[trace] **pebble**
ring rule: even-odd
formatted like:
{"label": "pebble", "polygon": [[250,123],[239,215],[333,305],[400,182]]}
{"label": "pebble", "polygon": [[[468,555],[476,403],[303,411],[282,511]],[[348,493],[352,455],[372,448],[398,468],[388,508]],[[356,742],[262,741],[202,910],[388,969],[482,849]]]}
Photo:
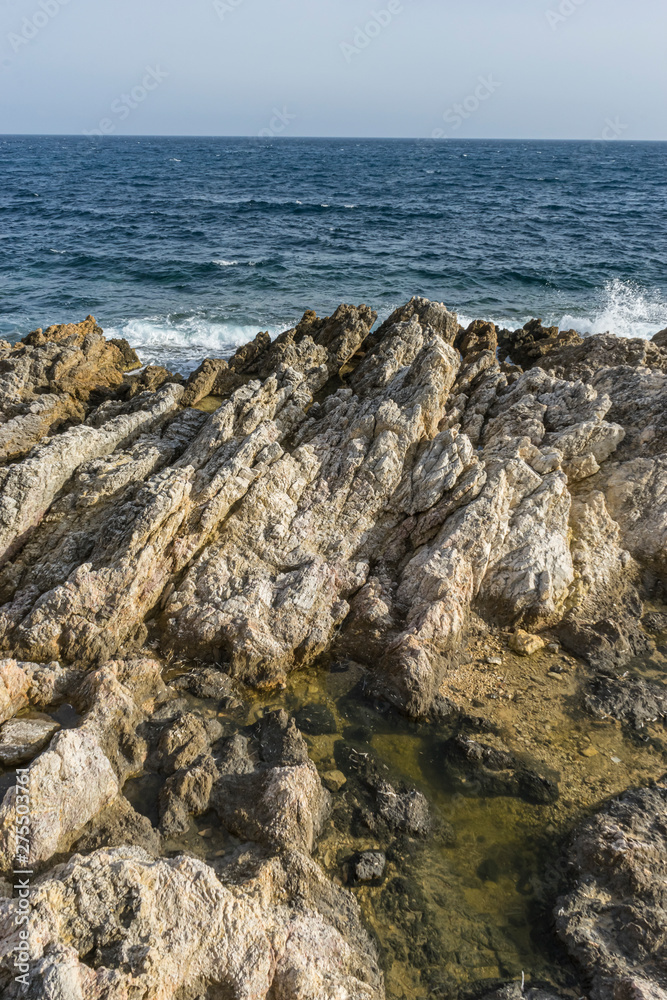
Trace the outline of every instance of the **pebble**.
{"label": "pebble", "polygon": [[598,751],[592,746],[586,746],[588,747],[581,748],[579,752],[582,755],[590,758],[598,755]]}
{"label": "pebble", "polygon": [[355,863],[354,869],[356,878],[360,881],[370,881],[381,878],[384,872],[386,861],[386,857],[382,852],[376,851],[365,852],[359,856]]}
{"label": "pebble", "polygon": [[498,666],[502,665],[502,658],[498,656],[488,656],[485,660],[486,663],[490,665],[494,665]]}
{"label": "pebble", "polygon": [[322,779],[326,787],[331,791],[338,791],[346,784],[347,780],[346,776],[339,770],[331,770],[323,774]]}
{"label": "pebble", "polygon": [[620,764],[621,763],[621,759],[616,756],[612,756],[611,759],[612,763],[616,764]]}

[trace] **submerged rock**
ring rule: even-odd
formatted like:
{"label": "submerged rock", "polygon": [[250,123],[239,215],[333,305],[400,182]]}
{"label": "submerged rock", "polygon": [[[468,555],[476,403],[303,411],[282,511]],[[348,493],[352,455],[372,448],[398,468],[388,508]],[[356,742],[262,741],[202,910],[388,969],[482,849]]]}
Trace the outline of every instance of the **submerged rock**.
{"label": "submerged rock", "polygon": [[557,781],[540,774],[509,751],[479,743],[469,737],[460,735],[443,742],[441,749],[441,764],[445,786],[451,790],[470,795],[496,795],[517,797],[534,804],[549,804],[557,801],[559,794]]}

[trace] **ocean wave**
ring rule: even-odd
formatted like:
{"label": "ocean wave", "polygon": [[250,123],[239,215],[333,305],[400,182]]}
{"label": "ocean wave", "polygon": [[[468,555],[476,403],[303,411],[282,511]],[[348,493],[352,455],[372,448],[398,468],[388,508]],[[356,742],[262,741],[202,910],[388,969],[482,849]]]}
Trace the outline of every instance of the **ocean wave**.
{"label": "ocean wave", "polygon": [[186,374],[195,369],[205,357],[228,358],[242,345],[252,340],[259,331],[268,331],[272,338],[294,324],[289,321],[279,324],[257,324],[237,323],[194,315],[187,317],[152,317],[131,319],[118,326],[105,328],[106,338],[123,337],[136,350],[143,364],[158,364]]}
{"label": "ocean wave", "polygon": [[239,262],[235,260],[231,261],[226,260],[222,259],[214,259],[210,262],[216,265],[222,267],[238,266]]}
{"label": "ocean wave", "polygon": [[598,294],[591,315],[566,313],[556,321],[561,329],[574,329],[585,335],[599,334],[608,332],[619,336],[649,339],[656,333],[667,327],[667,302],[659,289],[647,288],[637,282],[615,279],[607,282]]}

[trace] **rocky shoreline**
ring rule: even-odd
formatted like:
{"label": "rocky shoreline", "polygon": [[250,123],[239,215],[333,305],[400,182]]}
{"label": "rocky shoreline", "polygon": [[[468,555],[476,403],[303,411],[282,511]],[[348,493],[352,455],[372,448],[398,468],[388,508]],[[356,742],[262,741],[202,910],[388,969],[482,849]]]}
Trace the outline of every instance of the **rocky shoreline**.
{"label": "rocky shoreline", "polygon": [[[274,341],[262,333],[228,360],[207,359],[189,379],[141,363],[127,342],[106,339],[94,320],[36,331],[14,346],[0,342],[0,857],[0,983],[4,996],[74,1000],[370,999],[515,992],[500,982],[516,973],[492,931],[480,943],[461,982],[451,982],[433,932],[401,931],[391,949],[422,970],[420,992],[392,980],[387,945],[366,904],[385,888],[385,909],[400,928],[402,867],[426,842],[446,851],[461,834],[415,782],[400,781],[378,753],[367,705],[392,733],[404,723],[433,743],[433,768],[446,795],[550,810],[564,845],[560,871],[539,903],[569,971],[548,989],[600,999],[667,998],[667,806],[663,656],[667,654],[667,330],[647,342],[544,328],[538,320],[512,332],[478,320],[464,330],[444,305],[415,298],[379,326],[370,307],[341,306],[327,319],[311,313]],[[571,777],[561,769],[603,756],[582,737],[559,757],[539,732],[545,682],[559,689],[548,718],[584,717],[601,735],[637,748],[625,776]],[[16,768],[29,769],[31,887],[29,937],[22,938],[12,877],[17,853]],[[292,684],[325,671],[338,700],[290,702]],[[27,947],[27,971],[18,983],[14,957]],[[433,904],[416,902],[425,929]],[[565,788],[572,809],[558,819]],[[540,982],[525,995],[550,995]],[[491,861],[480,877],[495,880]]]}

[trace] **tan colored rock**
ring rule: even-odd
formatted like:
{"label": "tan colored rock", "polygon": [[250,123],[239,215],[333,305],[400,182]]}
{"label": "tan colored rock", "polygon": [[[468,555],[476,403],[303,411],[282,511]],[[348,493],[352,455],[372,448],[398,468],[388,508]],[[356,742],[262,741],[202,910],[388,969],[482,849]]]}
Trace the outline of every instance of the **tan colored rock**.
{"label": "tan colored rock", "polygon": [[522,656],[531,656],[540,651],[545,647],[546,643],[541,637],[528,633],[518,628],[509,638],[509,645],[512,651]]}
{"label": "tan colored rock", "polygon": [[[119,792],[119,784],[108,760],[94,737],[84,730],[70,730],[59,733],[53,740],[50,749],[37,758],[29,768],[30,810],[30,865],[36,865],[50,858],[58,851],[64,851],[89,819],[111,802]],[[0,869],[11,869],[17,848],[16,786],[12,786],[6,793],[0,808]]]}
{"label": "tan colored rock", "polygon": [[0,722],[11,718],[28,704],[27,694],[30,684],[29,679],[22,667],[16,660],[6,659],[0,661]]}
{"label": "tan colored rock", "polygon": [[[224,874],[222,883],[204,862],[186,856],[156,860],[137,848],[120,848],[72,858],[34,886],[31,902],[29,995],[49,1000],[71,1000],[102,996],[107,1000],[125,1000],[133,994],[164,1000],[216,991],[251,1000],[268,1000],[269,996],[286,1000],[382,1000],[384,993],[375,950],[362,927],[356,903],[346,891],[332,887],[315,864],[295,851],[271,861],[250,852]],[[0,904],[0,973],[8,1000],[19,995],[15,991],[12,950],[18,941],[18,928],[14,922],[16,900],[1,899]],[[105,957],[93,968],[85,959],[92,949]]]}

